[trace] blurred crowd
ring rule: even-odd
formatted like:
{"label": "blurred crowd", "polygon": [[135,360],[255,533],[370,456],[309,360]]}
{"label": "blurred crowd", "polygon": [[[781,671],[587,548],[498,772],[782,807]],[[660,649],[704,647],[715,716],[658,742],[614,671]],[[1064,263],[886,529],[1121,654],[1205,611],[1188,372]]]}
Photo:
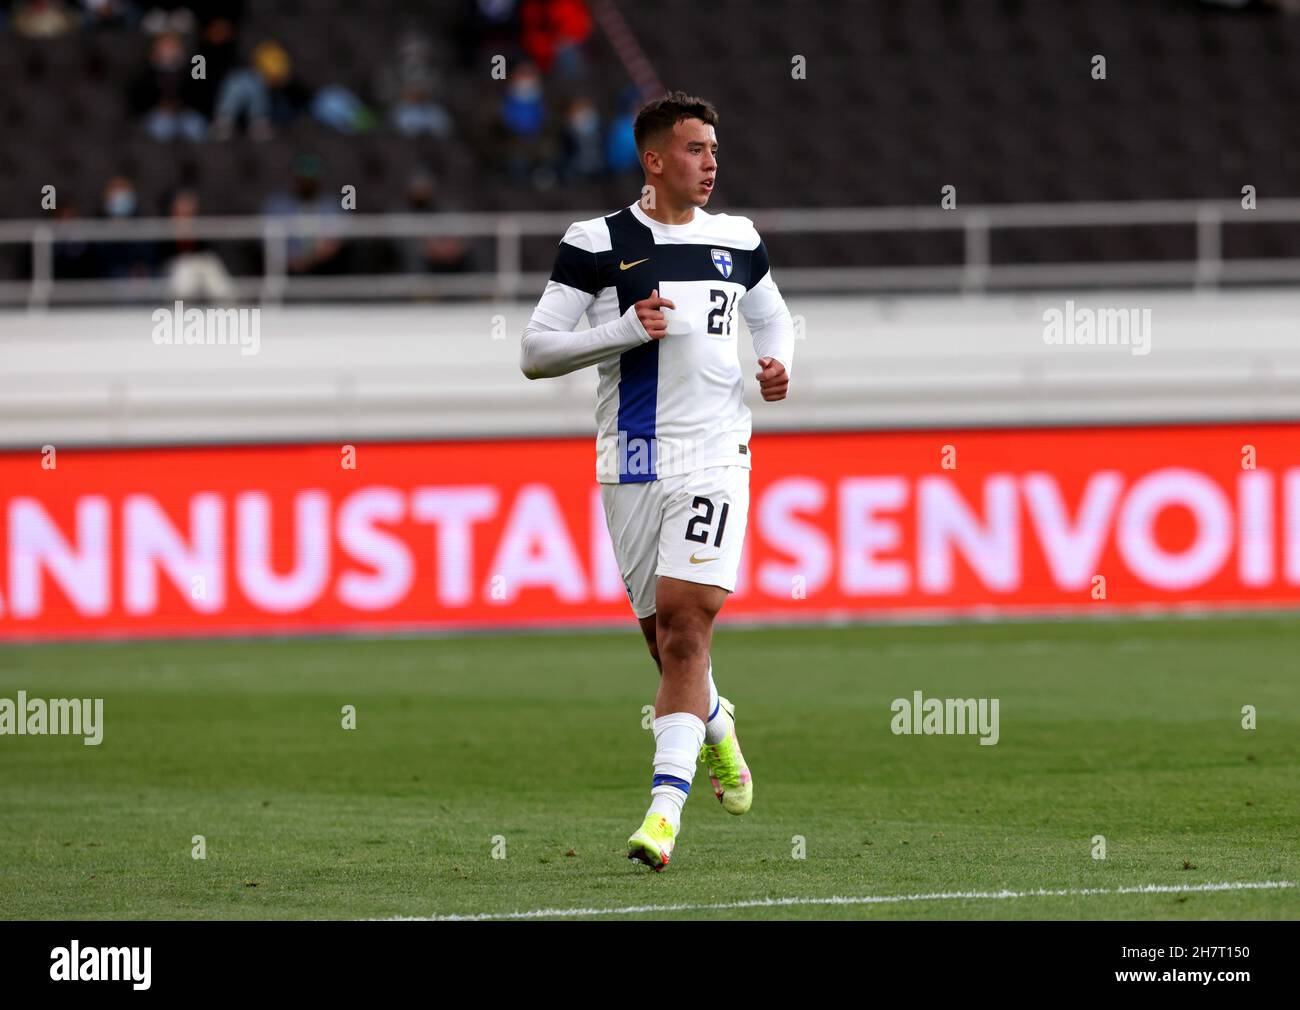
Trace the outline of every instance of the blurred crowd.
{"label": "blurred crowd", "polygon": [[[588,44],[594,25],[584,0],[475,0],[470,36],[461,52],[473,53],[473,62],[480,66],[501,53],[507,56],[509,69],[505,94],[497,111],[499,128],[504,138],[502,162],[512,181],[542,189],[559,182],[633,172],[640,165],[633,134],[634,116],[646,97],[630,84],[622,89],[608,121],[603,120],[594,96],[602,91],[588,78]],[[548,92],[552,88],[565,96],[559,126],[554,125]]]}
{"label": "blurred crowd", "polygon": [[[638,162],[631,124],[643,98],[631,85],[607,98],[591,70],[593,19],[585,0],[464,0],[456,17],[418,27],[376,25],[366,30],[390,35],[385,58],[349,79],[307,80],[294,59],[295,38],[262,37],[243,0],[0,0],[0,33],[40,40],[80,33],[125,32],[139,37],[141,64],[120,83],[125,112],[136,130],[159,144],[206,145],[247,137],[254,145],[284,136],[299,150],[311,150],[299,125],[359,138],[374,132],[456,145],[512,185],[534,190],[635,172]],[[220,255],[201,240],[172,243],[60,244],[55,252],[56,277],[168,277],[224,298],[232,290]],[[54,213],[63,220],[89,214],[112,218],[164,215],[179,219],[223,214],[221,206],[200,207],[196,188],[178,185],[158,206],[143,206],[129,171],[105,179],[98,208],[83,208],[69,198]],[[299,156],[282,190],[268,195],[260,208],[268,216],[342,213],[338,194],[323,191],[321,158],[308,152]],[[474,249],[465,241],[442,239],[395,243],[384,269],[437,272],[476,269]],[[328,273],[349,268],[343,243],[293,239],[287,267],[292,274]],[[422,168],[410,175],[399,203],[410,213],[467,210],[443,191],[435,172]],[[470,104],[447,101],[448,80],[455,74],[459,81],[477,75]],[[396,209],[396,192],[386,194],[388,207]],[[347,32],[342,18],[329,32]]]}
{"label": "blurred crowd", "polygon": [[[191,222],[200,215],[200,198],[193,189],[181,187],[168,194],[157,212],[175,222],[175,238],[162,241],[125,240],[108,242],[56,241],[53,250],[53,275],[60,280],[97,279],[165,278],[170,296],[194,300],[231,301],[237,290],[220,247],[232,248],[239,243],[214,244],[197,236]],[[468,239],[452,236],[348,242],[333,236],[290,235],[286,241],[286,270],[289,275],[318,276],[350,272],[455,273],[481,268],[486,258]],[[337,196],[321,187],[322,158],[310,154],[296,157],[289,185],[271,194],[263,203],[262,214],[272,217],[328,217],[344,213]],[[103,188],[100,209],[102,217],[123,220],[141,216],[137,189],[129,174],[112,175]],[[410,177],[406,188],[404,209],[410,213],[427,213],[439,208],[437,177],[423,168]],[[62,201],[54,215],[61,220],[74,220],[84,215],[74,198]]]}
{"label": "blurred crowd", "polygon": [[[146,40],[142,65],[124,89],[133,118],[154,140],[222,141],[238,134],[265,140],[303,116],[344,135],[386,129],[407,137],[428,136],[449,140],[458,136],[456,121],[443,100],[449,68],[428,31],[406,30],[393,40],[389,57],[371,69],[368,80],[303,80],[295,65],[289,41],[247,36],[244,0],[165,0],[144,4],[127,0],[0,0],[0,28],[28,38],[53,38],[76,32],[117,30],[139,32]],[[606,122],[585,82],[593,20],[584,0],[468,0],[449,45],[463,57],[459,72],[489,75],[494,57],[504,57],[507,71],[496,116],[502,152],[501,166],[513,180],[544,186],[567,177],[591,177],[626,171],[637,164],[631,124],[641,98],[633,88],[626,89]],[[547,87],[557,81],[566,95],[559,122],[547,98]]]}

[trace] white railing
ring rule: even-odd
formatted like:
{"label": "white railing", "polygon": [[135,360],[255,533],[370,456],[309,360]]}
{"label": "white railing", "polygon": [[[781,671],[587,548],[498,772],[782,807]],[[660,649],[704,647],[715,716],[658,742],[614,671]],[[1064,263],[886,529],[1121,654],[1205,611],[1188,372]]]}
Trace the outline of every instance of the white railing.
{"label": "white railing", "polygon": [[[600,216],[601,212],[562,212],[422,214],[342,214],[318,217],[255,216],[195,218],[181,223],[165,218],[121,220],[25,220],[0,222],[0,244],[30,246],[32,279],[0,282],[0,304],[38,309],[57,304],[158,302],[169,297],[166,278],[73,280],[54,278],[54,245],[59,242],[170,241],[181,237],[209,241],[257,241],[262,247],[263,273],[233,278],[239,299],[273,305],[288,301],[399,299],[454,296],[505,299],[535,298],[547,280],[548,272],[522,270],[522,241],[541,237],[556,243],[571,221]],[[1300,257],[1224,259],[1222,234],[1225,224],[1300,223],[1300,199],[1262,200],[1256,209],[1244,210],[1239,201],[1159,201],[992,205],[945,210],[935,207],[738,210],[752,218],[762,234],[955,232],[963,235],[962,261],[944,265],[866,267],[844,266],[831,262],[809,267],[775,266],[783,290],[806,293],[1036,289],[1106,285],[1174,285],[1197,286],[1300,282]],[[335,237],[355,239],[417,239],[437,236],[490,239],[495,243],[495,267],[474,273],[295,276],[286,271],[290,237]],[[991,262],[989,245],[994,232],[1022,229],[1061,228],[1098,229],[1137,226],[1185,226],[1195,235],[1195,259],[1065,263]]]}

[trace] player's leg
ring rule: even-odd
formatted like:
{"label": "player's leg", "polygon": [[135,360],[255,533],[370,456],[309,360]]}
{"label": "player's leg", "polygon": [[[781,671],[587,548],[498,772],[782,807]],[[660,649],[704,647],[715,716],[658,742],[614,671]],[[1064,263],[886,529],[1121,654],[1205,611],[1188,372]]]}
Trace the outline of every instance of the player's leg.
{"label": "player's leg", "polygon": [[[657,654],[662,671],[653,724],[656,740],[651,806],[641,830],[631,837],[629,855],[662,870],[679,831],[681,811],[698,761],[707,761],[716,794],[730,812],[742,813],[749,808],[753,787],[735,736],[734,707],[711,691],[711,663],[709,657],[714,619],[736,582],[748,511],[748,469],[740,467],[714,467],[659,481],[665,485],[664,517],[661,528],[655,614]],[[705,744],[706,722],[720,720],[721,737],[716,744]]]}
{"label": "player's leg", "polygon": [[[706,707],[708,714],[705,726],[705,745],[719,745],[727,738],[734,710],[724,699],[720,699],[713,675],[711,657],[709,657],[708,680],[709,699]],[[663,669],[658,650],[657,616],[653,614],[639,619],[639,624],[650,653],[661,675]]]}
{"label": "player's leg", "polygon": [[[663,674],[655,711],[662,718],[664,713],[691,713],[656,721],[657,742],[663,727],[675,734],[669,741],[670,755],[685,742],[685,725],[699,741],[696,760],[705,762],[716,798],[730,814],[744,814],[751,808],[753,792],[752,777],[736,737],[734,704],[718,695],[709,658],[714,619],[725,601],[726,589],[660,576],[658,584],[658,621]],[[678,788],[660,787],[659,773],[674,774],[674,769],[660,766],[661,755],[657,752],[655,799],[650,810],[664,812],[678,827],[680,811],[690,787],[689,775],[684,784],[674,779],[661,780]],[[698,713],[705,712],[702,729]]]}
{"label": "player's leg", "polygon": [[721,587],[660,575],[656,589],[656,628],[659,660],[662,671],[655,707],[656,715],[687,711],[700,719],[702,744],[703,726],[709,715],[709,650],[712,640],[713,623],[727,596],[727,590]]}
{"label": "player's leg", "polygon": [[660,576],[657,581],[656,598],[657,653],[662,672],[655,702],[654,736],[655,744],[650,805],[641,827],[629,840],[629,856],[660,870],[666,866],[680,828],[681,811],[692,782],[704,740],[708,699],[708,654],[714,618],[725,600],[726,589]]}
{"label": "player's leg", "polygon": [[[729,592],[735,590],[747,524],[749,497],[749,469],[735,466],[705,468],[687,475],[665,504],[665,518],[660,543],[660,560],[657,570],[661,588],[670,580],[714,586]],[[711,618],[705,649],[705,679],[709,690],[704,743],[699,756],[707,765],[714,793],[728,812],[741,815],[751,809],[753,789],[752,779],[738,742],[735,729],[735,707],[726,697],[719,697],[708,652],[712,631]],[[661,628],[665,621],[662,605],[658,617]],[[660,656],[665,658],[661,629]]]}
{"label": "player's leg", "polygon": [[[615,556],[633,611],[650,654],[660,672],[662,668],[658,646],[658,629],[655,600],[662,519],[662,482],[645,482],[628,484],[605,484],[601,486],[602,502]],[[709,713],[716,710],[716,698],[710,696]],[[711,675],[709,688],[713,691]]]}
{"label": "player's leg", "polygon": [[[663,515],[663,481],[602,485],[601,492],[605,515],[615,555],[631,605],[656,665],[662,667],[659,653],[656,608],[656,572]],[[641,827],[629,839],[629,858],[637,859],[656,869],[666,867],[674,845],[677,822],[655,812],[646,816]],[[652,781],[652,792],[660,780],[656,776]]]}

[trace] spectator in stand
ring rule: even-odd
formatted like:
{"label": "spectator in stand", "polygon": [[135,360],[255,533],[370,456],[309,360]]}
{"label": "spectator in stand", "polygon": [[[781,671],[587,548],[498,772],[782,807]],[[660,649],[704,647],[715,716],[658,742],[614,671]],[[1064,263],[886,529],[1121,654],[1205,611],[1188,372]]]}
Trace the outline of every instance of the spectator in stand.
{"label": "spectator in stand", "polygon": [[563,139],[562,176],[567,180],[596,178],[605,172],[605,162],[599,114],[594,104],[589,98],[579,97],[572,101],[567,111]]}
{"label": "spectator in stand", "polygon": [[[153,275],[156,257],[153,243],[138,241],[107,242],[101,246],[104,273],[108,278],[118,279],[136,277],[149,277]],[[131,180],[124,175],[115,175],[108,180],[103,191],[103,212],[109,219],[124,220],[136,217],[138,204],[135,187]]]}
{"label": "spectator in stand", "polygon": [[390,111],[390,123],[396,131],[407,137],[426,135],[447,139],[453,134],[453,121],[445,108],[431,98],[422,85],[412,83],[406,86]]}
{"label": "spectator in stand", "polygon": [[582,47],[592,32],[592,19],[584,0],[523,0],[520,13],[522,46],[543,73],[549,75],[553,70],[566,79],[581,77],[585,71]]}
{"label": "spectator in stand", "polygon": [[167,215],[177,224],[176,239],[164,245],[163,253],[170,297],[184,300],[228,302],[235,300],[236,289],[225,266],[207,241],[195,238],[190,222],[198,215],[199,203],[197,194],[189,190],[179,190],[172,196]]}
{"label": "spectator in stand", "polygon": [[[293,217],[330,216],[342,213],[340,200],[323,191],[321,186],[322,162],[316,155],[300,155],[294,162],[294,177],[291,191],[273,194],[265,203],[263,213],[270,216]],[[299,234],[290,237],[287,244],[288,272],[292,274],[326,274],[337,272],[343,264],[341,238],[325,235],[316,236]]]}
{"label": "spectator in stand", "polygon": [[316,120],[340,133],[351,135],[367,132],[375,127],[378,121],[374,113],[348,88],[339,84],[329,84],[317,91],[311,101],[311,113]]}
{"label": "spectator in stand", "polygon": [[518,183],[535,182],[537,174],[546,161],[546,138],[543,131],[545,116],[541,77],[535,65],[524,61],[510,73],[500,111],[502,127],[506,137],[505,161],[507,173],[512,180]]}
{"label": "spectator in stand", "polygon": [[210,120],[215,119],[217,94],[221,83],[237,66],[238,58],[235,23],[227,17],[217,17],[203,25],[197,54],[203,57],[204,77],[193,82],[194,100],[197,108]]}
{"label": "spectator in stand", "polygon": [[[56,279],[87,279],[99,277],[101,273],[101,264],[97,245],[80,240],[57,240],[53,246],[53,274]],[[58,221],[81,220],[80,207],[76,200],[70,197],[61,199],[55,216]]]}
{"label": "spectator in stand", "polygon": [[386,60],[374,80],[374,92],[378,101],[389,108],[389,119],[392,126],[404,136],[429,135],[444,138],[450,137],[453,131],[453,123],[448,111],[434,98],[444,90],[444,81],[437,67],[432,42],[426,33],[410,30],[398,39],[393,60]]}
{"label": "spectator in stand", "polygon": [[175,33],[163,33],[154,37],[150,47],[149,68],[134,81],[131,87],[133,107],[138,115],[142,115],[145,128],[153,139],[160,142],[167,142],[180,137],[193,141],[202,140],[208,130],[205,119],[195,106],[200,101],[182,40]]}
{"label": "spectator in stand", "polygon": [[503,101],[501,112],[502,122],[508,132],[513,136],[533,138],[541,134],[545,116],[541,78],[536,66],[524,61],[509,76],[506,96]]}
{"label": "spectator in stand", "polygon": [[250,137],[260,140],[269,139],[274,133],[274,126],[286,126],[308,105],[310,95],[294,76],[292,62],[287,52],[278,42],[264,41],[253,50],[252,66],[233,69],[220,84],[217,97],[213,136],[221,141],[231,136],[238,121],[246,118]]}
{"label": "spectator in stand", "polygon": [[606,138],[606,163],[608,169],[613,175],[640,169],[640,156],[635,143],[634,130],[635,117],[641,103],[641,97],[635,86],[630,86],[624,90],[621,100],[619,112],[611,121]]}
{"label": "spectator in stand", "polygon": [[[474,261],[471,248],[463,238],[456,236],[439,236],[424,238],[402,240],[399,244],[398,266],[405,273],[450,273],[473,269]],[[455,209],[440,198],[436,177],[424,170],[419,170],[411,177],[407,189],[407,210],[412,213],[445,213]]]}

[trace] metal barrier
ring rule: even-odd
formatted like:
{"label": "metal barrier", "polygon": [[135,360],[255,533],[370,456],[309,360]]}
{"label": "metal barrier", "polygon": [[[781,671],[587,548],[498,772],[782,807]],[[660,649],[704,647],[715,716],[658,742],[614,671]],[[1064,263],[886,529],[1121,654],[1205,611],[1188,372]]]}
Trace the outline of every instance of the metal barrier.
{"label": "metal barrier", "polygon": [[[288,301],[357,300],[447,297],[526,299],[537,296],[549,274],[522,270],[522,241],[529,236],[557,241],[570,223],[609,212],[562,212],[505,213],[207,217],[178,221],[166,218],[119,220],[27,220],[0,222],[0,243],[31,246],[32,279],[0,282],[0,305],[40,308],[56,304],[157,302],[169,298],[166,278],[79,280],[54,278],[54,245],[59,241],[97,243],[187,239],[258,241],[263,249],[262,275],[232,278],[239,299],[273,305]],[[1254,210],[1245,210],[1238,201],[1159,201],[992,205],[946,210],[935,207],[735,210],[752,218],[761,234],[802,233],[958,232],[964,237],[961,263],[890,267],[845,267],[831,262],[814,267],[777,267],[778,281],[786,292],[817,293],[888,291],[972,291],[1106,285],[1209,286],[1300,281],[1300,258],[1225,259],[1221,253],[1224,224],[1300,223],[1300,199],[1264,200]],[[417,239],[439,236],[494,240],[495,268],[475,273],[294,276],[287,271],[287,248],[290,237],[336,237],[348,239]],[[1124,226],[1185,226],[1195,231],[1196,259],[1077,263],[991,262],[989,237],[998,230],[1050,228],[1105,228]]]}

